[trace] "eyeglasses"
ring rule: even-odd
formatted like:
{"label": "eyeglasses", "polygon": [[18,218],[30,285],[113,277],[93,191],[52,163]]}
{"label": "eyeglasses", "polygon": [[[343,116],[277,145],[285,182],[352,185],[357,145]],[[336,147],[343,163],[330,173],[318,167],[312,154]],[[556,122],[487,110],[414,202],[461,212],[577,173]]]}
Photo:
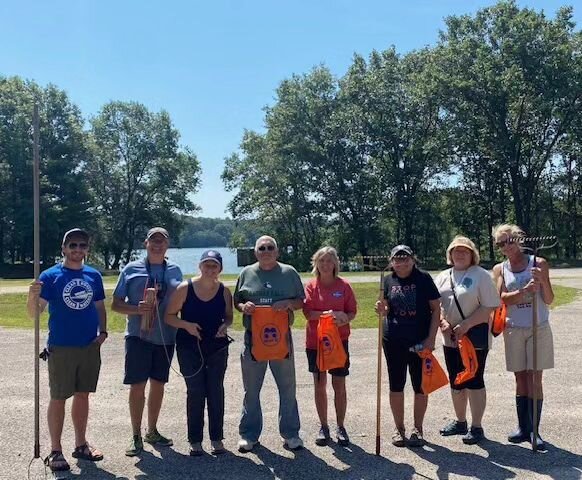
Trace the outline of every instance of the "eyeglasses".
{"label": "eyeglasses", "polygon": [[264,246],[265,245],[258,247],[258,249],[257,250],[262,252],[267,251],[274,251],[275,249],[276,248],[272,245]]}
{"label": "eyeglasses", "polygon": [[495,242],[495,246],[498,248],[502,248],[511,243],[514,243],[509,240],[503,240],[505,241],[501,241]]}
{"label": "eyeglasses", "polygon": [[70,249],[74,249],[78,248],[84,250],[88,248],[88,244],[86,243],[79,243],[73,242],[68,244],[68,248]]}

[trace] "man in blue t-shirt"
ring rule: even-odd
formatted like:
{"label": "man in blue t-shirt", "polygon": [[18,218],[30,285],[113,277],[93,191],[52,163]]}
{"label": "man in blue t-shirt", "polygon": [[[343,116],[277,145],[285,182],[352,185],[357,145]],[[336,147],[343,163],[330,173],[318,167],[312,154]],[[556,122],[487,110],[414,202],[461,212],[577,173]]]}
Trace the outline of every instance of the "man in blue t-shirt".
{"label": "man in blue t-shirt", "polygon": [[[137,456],[143,449],[143,441],[160,446],[171,446],[173,442],[159,433],[157,429],[157,422],[163,399],[165,383],[168,381],[171,362],[174,352],[176,330],[163,322],[165,310],[170,297],[182,280],[180,267],[164,258],[169,245],[169,235],[166,229],[156,226],[148,231],[144,244],[147,253],[145,258],[127,264],[121,273],[113,295],[112,310],[127,315],[125,338],[125,367],[124,384],[130,385],[129,404],[132,429],[132,437],[129,445],[125,452],[127,456]],[[142,440],[141,426],[145,401],[145,390],[148,379],[150,384],[148,398],[148,428],[145,436]],[[147,297],[148,288],[153,296],[150,300]]]}
{"label": "man in blue t-shirt", "polygon": [[62,244],[63,262],[44,271],[29,289],[27,309],[31,318],[49,306],[49,331],[47,343],[50,398],[47,414],[48,427],[51,439],[51,452],[45,461],[52,471],[65,471],[71,468],[62,453],[61,438],[64,420],[66,399],[73,397],[72,420],[75,432],[75,447],[72,457],[95,461],[103,459],[102,453],[87,442],[85,435],[87,424],[90,392],[95,392],[101,364],[100,347],[107,337],[104,287],[101,275],[98,271],[84,264],[89,245],[89,234],[82,229],[76,228],[65,233]]}

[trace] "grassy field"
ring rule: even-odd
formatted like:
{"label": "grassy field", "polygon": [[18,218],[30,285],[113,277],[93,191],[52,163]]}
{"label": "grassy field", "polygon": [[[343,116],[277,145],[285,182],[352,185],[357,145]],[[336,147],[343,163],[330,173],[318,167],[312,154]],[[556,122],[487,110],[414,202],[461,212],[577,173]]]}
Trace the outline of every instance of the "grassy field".
{"label": "grassy field", "polygon": [[[33,328],[33,321],[28,318],[26,311],[26,293],[21,293],[0,295],[0,326],[20,328]],[[374,328],[377,324],[377,317],[374,312],[373,307],[378,295],[378,283],[354,283],[353,286],[359,307],[358,315],[352,324],[354,328]],[[581,291],[570,287],[554,286],[555,298],[552,308],[572,302]],[[111,311],[109,305],[111,300],[107,300],[108,320],[108,330],[112,332],[120,332],[124,331],[125,321],[124,316]],[[296,313],[295,328],[302,328],[305,324],[305,319],[301,312]],[[238,330],[242,329],[240,313],[235,314],[234,328]],[[45,313],[41,316],[42,328],[46,330],[47,314]],[[108,288],[106,292],[107,298],[111,299],[112,288]]]}
{"label": "grassy field", "polygon": [[[28,286],[32,281],[32,279],[4,279],[0,278],[0,287],[5,286],[5,287]],[[369,277],[371,282],[379,279],[379,273],[367,271],[365,272],[341,272],[341,276],[348,278],[356,276],[359,277]],[[118,277],[114,275],[103,276],[105,286],[113,288],[115,286]],[[220,278],[225,281],[235,281],[239,274],[222,274]],[[300,276],[304,279],[310,279],[313,275],[309,272],[300,272]],[[194,276],[194,274],[185,274],[184,278]]]}

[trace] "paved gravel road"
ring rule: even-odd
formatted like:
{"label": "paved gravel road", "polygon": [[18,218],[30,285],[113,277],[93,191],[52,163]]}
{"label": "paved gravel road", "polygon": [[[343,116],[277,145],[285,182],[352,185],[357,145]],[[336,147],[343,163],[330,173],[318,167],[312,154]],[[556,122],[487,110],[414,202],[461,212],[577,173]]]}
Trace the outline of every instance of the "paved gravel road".
{"label": "paved gravel road", "polygon": [[[237,431],[242,395],[239,358],[241,335],[235,332],[226,381],[226,446],[232,451],[217,458],[207,455],[199,458],[189,457],[185,421],[185,388],[182,378],[172,373],[159,425],[161,432],[174,438],[175,447],[156,450],[148,446],[141,458],[129,459],[123,455],[130,433],[127,405],[127,390],[122,384],[123,360],[123,338],[121,334],[112,335],[102,348],[103,366],[98,391],[93,397],[88,438],[105,452],[105,460],[97,464],[74,460],[70,456],[73,446],[70,419],[66,420],[63,444],[73,470],[65,478],[110,479],[259,479],[460,479],[477,478],[491,480],[518,479],[542,479],[569,480],[582,478],[582,387],[579,382],[582,365],[582,299],[552,312],[556,352],[556,368],[545,375],[545,404],[541,431],[550,445],[548,453],[535,455],[524,445],[511,445],[506,442],[506,435],[515,426],[514,385],[512,376],[504,370],[503,339],[497,339],[489,358],[486,376],[489,404],[483,421],[488,440],[479,446],[465,446],[458,437],[441,438],[437,430],[452,417],[452,407],[446,387],[431,395],[424,433],[429,444],[421,449],[399,449],[389,444],[392,422],[387,402],[387,388],[384,368],[382,435],[381,457],[375,457],[375,385],[376,339],[375,330],[356,330],[351,337],[352,367],[348,383],[349,404],[346,424],[353,442],[352,447],[316,447],[313,442],[318,426],[313,399],[313,387],[303,351],[304,333],[295,331],[298,397],[302,426],[301,433],[307,448],[297,453],[284,450],[277,429],[277,393],[271,374],[267,375],[262,396],[265,419],[261,445],[254,453],[241,454],[236,451]],[[0,419],[0,479],[26,478],[28,465],[33,452],[33,396],[32,331],[0,329],[1,386]],[[45,413],[48,394],[46,365],[41,362],[41,441],[43,457],[49,450]],[[31,479],[46,478],[37,461],[33,466]],[[407,420],[412,419],[410,386],[407,386]],[[569,278],[564,284],[578,285],[581,279]],[[443,361],[440,347],[436,355]]]}

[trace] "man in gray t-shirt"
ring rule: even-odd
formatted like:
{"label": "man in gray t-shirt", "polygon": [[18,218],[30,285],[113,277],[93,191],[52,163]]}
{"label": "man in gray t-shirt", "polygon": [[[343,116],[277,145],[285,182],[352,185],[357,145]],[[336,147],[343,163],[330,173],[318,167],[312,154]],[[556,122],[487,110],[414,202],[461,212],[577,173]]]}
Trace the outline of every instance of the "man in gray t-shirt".
{"label": "man in gray t-shirt", "polygon": [[275,310],[288,312],[289,326],[293,321],[293,311],[303,307],[304,289],[300,278],[295,269],[291,266],[277,262],[279,252],[275,239],[268,236],[261,236],[255,244],[255,252],[258,262],[243,269],[238,279],[234,295],[235,308],[243,313],[243,324],[245,328],[245,343],[241,359],[244,394],[242,414],[239,429],[240,439],[238,445],[241,452],[251,451],[259,439],[262,427],[262,414],[260,402],[260,393],[267,367],[271,369],[279,390],[280,400],[279,430],[287,447],[294,450],[302,448],[303,443],[299,436],[300,423],[296,398],[296,385],[294,356],[291,331],[288,335],[289,356],[280,360],[256,361],[252,354],[252,315],[257,306],[270,306]]}
{"label": "man in gray t-shirt", "polygon": [[[169,234],[164,228],[156,227],[149,230],[144,244],[147,252],[146,258],[129,263],[122,271],[113,294],[112,310],[127,315],[125,338],[125,367],[124,384],[130,385],[129,400],[130,414],[133,433],[130,444],[125,453],[128,457],[138,455],[143,449],[143,441],[162,446],[172,446],[172,440],[161,435],[157,430],[157,422],[174,350],[176,330],[164,323],[164,313],[170,297],[182,280],[182,274],[179,267],[165,258],[165,254],[169,246]],[[145,390],[148,379],[150,384],[148,396],[148,429],[142,441],[141,425],[145,400]],[[147,288],[155,290],[155,299],[153,303],[146,301],[145,293]],[[142,323],[143,318],[150,319]]]}

